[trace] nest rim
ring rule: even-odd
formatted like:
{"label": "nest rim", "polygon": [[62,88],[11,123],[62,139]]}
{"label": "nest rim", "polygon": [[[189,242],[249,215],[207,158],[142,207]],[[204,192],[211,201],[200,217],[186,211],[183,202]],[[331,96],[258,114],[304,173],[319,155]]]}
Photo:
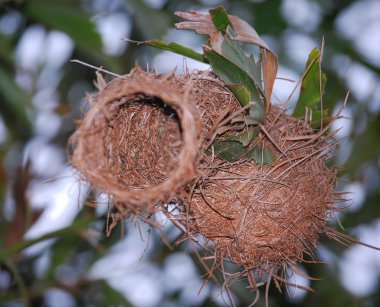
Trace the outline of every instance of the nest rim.
{"label": "nest rim", "polygon": [[[185,85],[184,91],[175,88],[171,91],[162,90],[166,80],[156,79],[136,69],[127,76],[114,79],[102,88],[97,95],[94,103],[90,109],[84,116],[79,126],[71,140],[74,150],[70,161],[79,171],[94,187],[103,191],[110,195],[117,201],[139,206],[144,206],[148,209],[158,203],[170,201],[178,191],[195,178],[198,172],[195,165],[198,155],[198,149],[202,143],[199,134],[201,124],[198,116],[190,102],[190,93],[192,86],[191,82]],[[110,169],[105,173],[103,169],[101,175],[94,170],[88,172],[85,165],[81,166],[81,160],[86,159],[86,138],[88,134],[92,134],[93,124],[99,120],[99,114],[104,122],[109,120],[104,112],[120,111],[121,105],[117,105],[117,100],[123,97],[131,98],[136,95],[142,95],[148,97],[153,97],[160,100],[173,109],[178,117],[178,125],[181,131],[181,138],[182,142],[178,156],[178,164],[168,175],[166,179],[159,183],[140,188],[127,186],[115,179]],[[121,85],[118,90],[112,90],[119,81]]]}

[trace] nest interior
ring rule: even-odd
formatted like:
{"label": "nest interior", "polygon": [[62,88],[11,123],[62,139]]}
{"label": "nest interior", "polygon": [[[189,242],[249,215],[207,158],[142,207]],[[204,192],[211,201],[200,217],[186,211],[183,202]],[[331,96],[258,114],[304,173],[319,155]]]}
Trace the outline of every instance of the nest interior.
{"label": "nest interior", "polygon": [[144,210],[152,209],[157,203],[169,201],[196,175],[195,162],[198,154],[200,123],[197,111],[188,100],[188,91],[186,86],[174,86],[171,78],[146,73],[137,67],[127,76],[115,79],[106,85],[104,81],[98,83],[103,84],[100,88],[99,93],[87,99],[90,105],[89,110],[78,124],[77,129],[71,139],[73,150],[71,162],[74,166],[92,186],[112,196],[114,202],[122,203],[124,207],[130,206]]}
{"label": "nest interior", "polygon": [[142,95],[137,95],[132,99],[128,100],[121,107],[114,118],[110,120],[107,131],[105,133],[103,146],[107,147],[109,163],[111,173],[123,184],[128,187],[143,189],[164,182],[168,177],[178,166],[178,159],[182,143],[181,129],[177,115],[175,111],[159,99]]}
{"label": "nest interior", "polygon": [[92,186],[112,196],[113,202],[122,205],[118,207],[155,211],[156,204],[168,202],[175,197],[183,194],[187,184],[199,176],[199,171],[196,167],[205,143],[214,137],[215,126],[226,116],[237,109],[239,105],[233,96],[215,76],[209,72],[199,72],[194,74],[176,75],[172,73],[167,74],[147,73],[136,67],[130,74],[113,80],[107,84],[102,79],[98,82],[100,86],[98,94],[86,97],[90,107],[78,124],[77,128],[70,141],[73,149],[71,163]]}

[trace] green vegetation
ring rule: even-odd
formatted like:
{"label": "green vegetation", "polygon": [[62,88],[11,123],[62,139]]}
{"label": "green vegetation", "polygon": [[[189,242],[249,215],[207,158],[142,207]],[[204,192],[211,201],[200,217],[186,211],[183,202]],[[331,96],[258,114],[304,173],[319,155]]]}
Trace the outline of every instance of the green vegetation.
{"label": "green vegetation", "polygon": [[[166,0],[162,8],[152,8],[142,0],[120,1],[101,1],[96,5],[90,1],[44,0],[12,1],[2,0],[0,5],[0,276],[9,282],[0,283],[0,306],[44,306],[46,290],[59,289],[68,294],[77,306],[128,306],[134,304],[103,280],[90,281],[86,277],[94,264],[108,255],[124,235],[125,224],[117,224],[108,238],[106,232],[113,218],[94,209],[92,204],[78,197],[74,200],[75,216],[63,229],[53,229],[32,239],[24,236],[56,200],[49,188],[52,182],[60,182],[62,173],[55,170],[55,161],[63,170],[66,164],[60,160],[65,154],[67,141],[74,129],[74,121],[80,117],[80,109],[87,107],[81,104],[84,93],[96,91],[93,82],[96,77],[93,69],[68,61],[77,59],[119,74],[127,74],[137,61],[143,68],[148,61],[151,68],[156,64],[151,60],[160,52],[143,44],[175,52],[199,61],[210,63],[215,73],[221,77],[243,104],[255,101],[250,111],[253,125],[264,121],[266,104],[265,89],[261,83],[261,60],[241,56],[241,43],[231,39],[235,34],[226,16],[217,11],[213,21],[225,39],[221,47],[223,59],[211,43],[205,47],[202,54],[175,43],[165,43],[170,37],[164,37],[173,21],[180,22],[173,12],[205,8],[203,1],[189,0],[184,1]],[[379,187],[380,126],[380,110],[374,87],[369,93],[360,93],[351,82],[340,63],[347,65],[347,71],[356,65],[379,81],[380,68],[357,48],[353,40],[349,40],[334,27],[341,14],[352,5],[363,1],[333,1],[309,2],[318,5],[320,12],[317,26],[309,28],[298,25],[281,13],[284,6],[281,0],[267,1],[227,1],[223,2],[229,14],[238,15],[252,25],[277,54],[279,63],[295,71],[300,78],[306,66],[307,70],[301,85],[301,93],[293,114],[300,117],[309,106],[315,127],[321,126],[321,117],[331,116],[333,110],[340,107],[350,84],[352,92],[346,105],[352,120],[352,127],[337,160],[330,163],[338,165],[339,188],[351,186],[347,182],[360,182],[364,192],[363,205],[338,217],[348,234],[355,235],[353,231],[358,226],[374,224],[379,216],[380,196]],[[322,265],[304,268],[312,277],[325,278],[311,283],[316,292],[308,294],[303,301],[291,303],[274,289],[270,293],[270,306],[376,306],[380,304],[380,295],[375,292],[363,298],[356,298],[343,287],[337,277],[339,272]],[[141,42],[143,46],[125,41],[120,52],[105,52],[98,22],[103,16],[122,15],[128,23],[127,37],[119,37]],[[51,61],[46,57],[49,38],[52,33],[61,33],[72,42],[73,47],[63,65],[52,68]],[[234,160],[234,154],[241,154],[248,139],[255,137],[257,132],[254,128],[236,139],[221,143],[214,148],[228,160]],[[152,231],[151,240],[155,251],[145,257],[160,268],[171,252],[156,232]],[[291,34],[313,42],[318,49],[323,36],[326,41],[322,64],[320,50],[314,49],[308,57],[308,49],[299,60],[298,46],[289,44]],[[322,244],[334,254],[332,265],[336,268],[346,248],[323,239]],[[271,153],[264,148],[255,148],[246,155],[260,163],[271,163]],[[232,290],[243,306],[248,304],[254,299],[244,288],[246,284],[237,284]],[[33,43],[28,45],[31,57],[26,58],[30,65],[25,66],[20,59],[21,45],[25,37],[34,33]],[[48,239],[50,243],[34,254],[25,252],[28,248]],[[179,292],[166,294],[163,300],[178,302]],[[210,296],[203,302],[203,306],[217,306]],[[43,201],[36,199],[36,186],[44,196]],[[194,36],[195,46],[204,43],[199,36]],[[43,271],[35,269],[46,259]],[[42,173],[40,166],[44,158],[47,162]],[[184,250],[187,246],[175,246],[176,251]],[[199,275],[207,273],[200,265]],[[280,71],[278,78],[289,78]],[[43,147],[51,150],[47,152],[37,151]],[[323,91],[323,109],[319,104]],[[285,84],[289,82],[280,79],[276,83]],[[167,63],[168,70],[173,69],[172,63]],[[264,302],[260,297],[259,306]]]}

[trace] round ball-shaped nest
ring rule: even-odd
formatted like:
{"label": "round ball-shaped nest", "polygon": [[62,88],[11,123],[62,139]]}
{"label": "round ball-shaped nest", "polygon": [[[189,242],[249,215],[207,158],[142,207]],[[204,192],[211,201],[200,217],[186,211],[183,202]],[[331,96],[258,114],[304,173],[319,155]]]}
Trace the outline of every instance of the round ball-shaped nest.
{"label": "round ball-shaped nest", "polygon": [[274,163],[262,165],[247,159],[232,163],[227,163],[215,157],[213,163],[213,171],[200,181],[189,201],[186,220],[192,237],[202,234],[212,246],[215,257],[221,261],[227,259],[248,271],[253,270],[263,270],[267,272],[280,268],[285,264],[304,260],[306,254],[312,255],[311,247],[315,247],[320,233],[326,232],[326,222],[336,209],[333,204],[336,173],[325,165],[325,161],[329,156],[333,147],[331,143],[319,133],[313,131],[302,121],[286,115],[279,108],[273,107],[267,115],[266,123],[260,127],[260,133],[249,147],[270,148],[276,158]]}

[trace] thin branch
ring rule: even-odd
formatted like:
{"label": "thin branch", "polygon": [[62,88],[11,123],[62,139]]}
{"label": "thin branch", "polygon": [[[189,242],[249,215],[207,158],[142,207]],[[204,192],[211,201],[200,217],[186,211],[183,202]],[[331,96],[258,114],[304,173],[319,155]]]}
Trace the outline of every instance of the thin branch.
{"label": "thin branch", "polygon": [[100,71],[113,76],[118,77],[122,77],[122,75],[117,74],[110,71],[106,70],[101,67],[97,67],[95,66],[84,62],[76,59],[72,59],[74,60],[69,60],[71,61],[69,62],[78,63],[84,66],[95,69],[96,71]]}

